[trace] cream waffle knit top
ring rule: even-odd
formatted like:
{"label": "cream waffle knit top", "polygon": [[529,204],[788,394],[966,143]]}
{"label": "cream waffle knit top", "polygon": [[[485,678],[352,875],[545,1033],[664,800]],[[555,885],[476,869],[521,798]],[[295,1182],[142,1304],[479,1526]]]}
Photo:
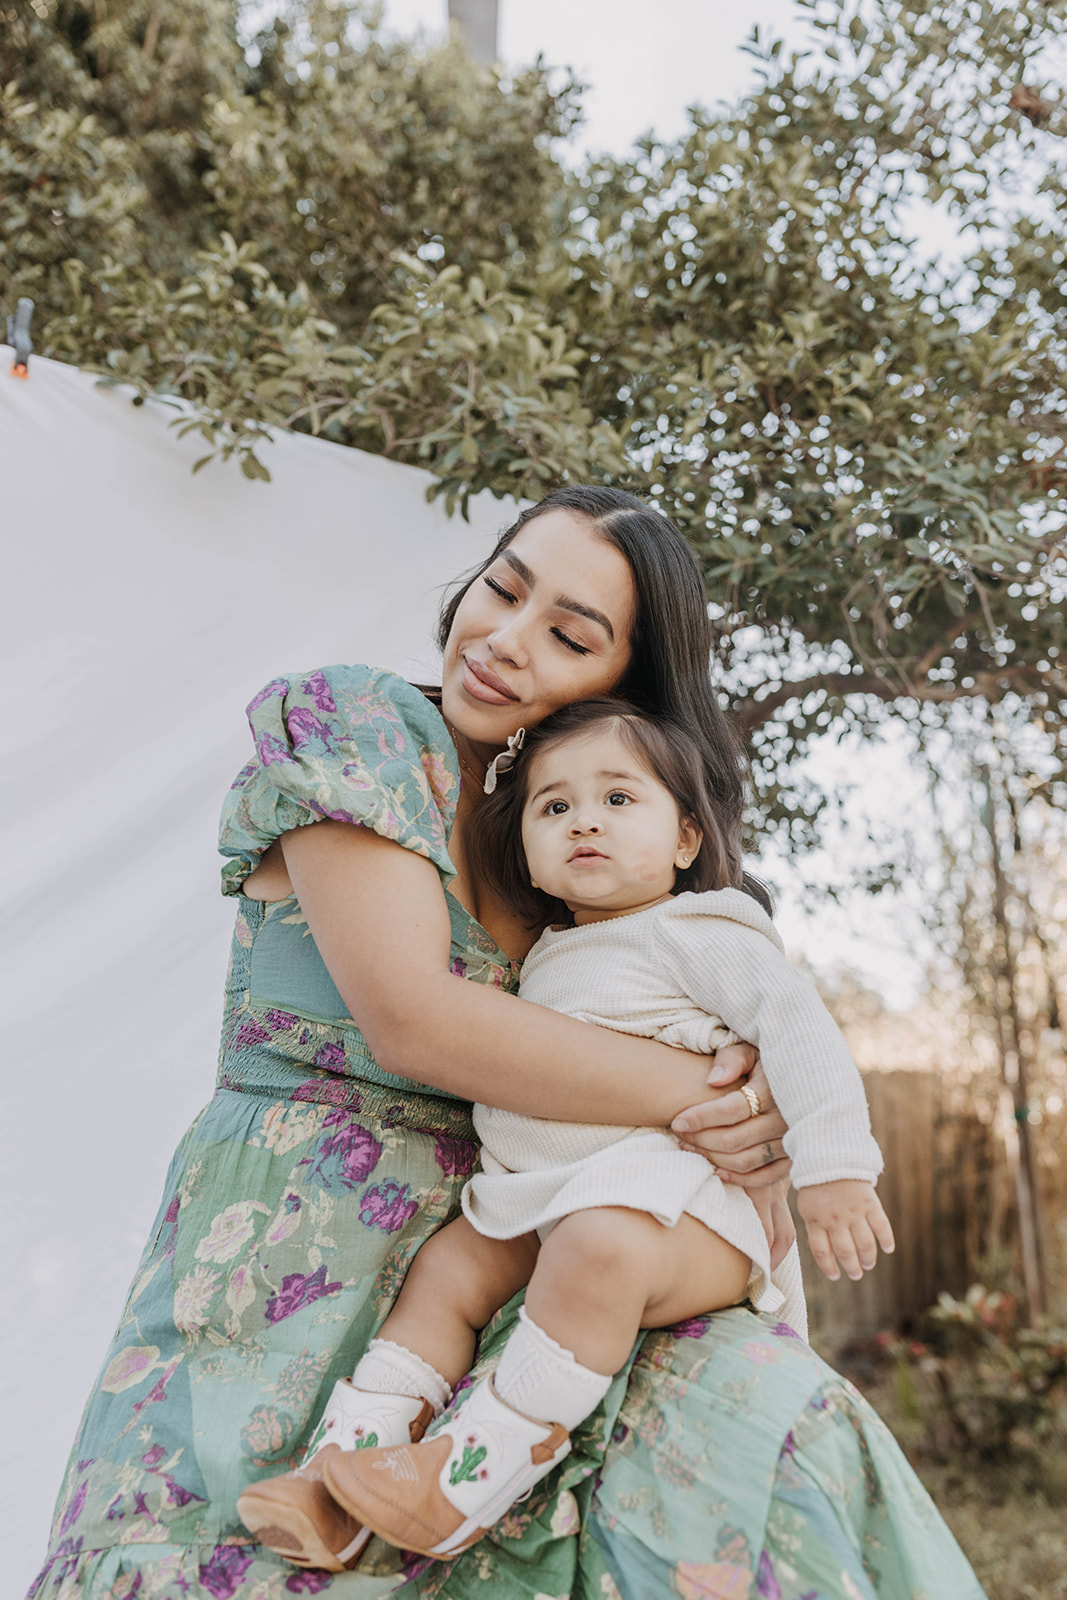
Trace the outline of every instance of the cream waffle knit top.
{"label": "cream waffle knit top", "polygon": [[[872,1136],[861,1076],[814,986],[786,962],[781,940],[770,919],[751,896],[732,889],[699,894],[683,893],[645,911],[571,928],[546,930],[522,965],[521,997],[601,1026],[709,1053],[737,1037],[757,1045],[777,1104],[790,1126],[784,1140],[797,1188],[838,1179],[877,1179],[883,1160]],[[575,1209],[616,1203],[650,1211],[669,1224],[684,1210],[698,1216],[753,1255],[761,1254],[748,1227],[723,1226],[727,1210],[751,1205],[741,1191],[716,1179],[703,1158],[685,1153],[665,1130],[556,1122],[476,1105],[473,1120],[483,1144],[483,1173],[475,1176],[464,1193],[464,1210],[479,1231],[501,1238],[546,1225]]]}

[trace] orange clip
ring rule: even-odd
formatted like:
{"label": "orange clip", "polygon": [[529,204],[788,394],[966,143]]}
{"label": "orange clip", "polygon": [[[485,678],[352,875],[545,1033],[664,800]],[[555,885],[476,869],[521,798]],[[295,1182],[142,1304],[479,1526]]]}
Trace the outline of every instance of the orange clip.
{"label": "orange clip", "polygon": [[12,367],[11,371],[11,375],[16,378],[27,380],[29,375],[27,363],[22,362],[15,362]]}

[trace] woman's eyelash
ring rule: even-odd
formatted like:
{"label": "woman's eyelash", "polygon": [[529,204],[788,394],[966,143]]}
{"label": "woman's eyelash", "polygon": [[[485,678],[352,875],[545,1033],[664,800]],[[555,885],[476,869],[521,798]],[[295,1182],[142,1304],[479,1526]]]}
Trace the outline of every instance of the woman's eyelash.
{"label": "woman's eyelash", "polygon": [[489,588],[499,596],[504,599],[510,604],[514,604],[518,597],[512,593],[489,576],[485,576],[484,581]]}
{"label": "woman's eyelash", "polygon": [[[580,644],[565,633],[562,629],[556,627],[551,630],[554,636],[569,649],[576,653],[583,655],[591,653],[590,648]],[[515,604],[518,597],[490,576],[483,574],[483,581],[493,592],[509,604]]]}
{"label": "woman's eyelash", "polygon": [[551,631],[561,642],[573,651],[582,655],[591,653],[588,647],[583,646],[572,639],[559,628],[553,628]]}

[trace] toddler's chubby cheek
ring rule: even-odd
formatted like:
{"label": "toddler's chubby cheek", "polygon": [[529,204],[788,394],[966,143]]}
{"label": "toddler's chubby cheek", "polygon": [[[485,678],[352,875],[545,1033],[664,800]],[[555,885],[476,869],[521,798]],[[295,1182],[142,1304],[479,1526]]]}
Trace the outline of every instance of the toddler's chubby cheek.
{"label": "toddler's chubby cheek", "polygon": [[643,883],[654,883],[662,874],[662,863],[657,861],[652,855],[643,855],[636,858],[635,869],[637,878]]}

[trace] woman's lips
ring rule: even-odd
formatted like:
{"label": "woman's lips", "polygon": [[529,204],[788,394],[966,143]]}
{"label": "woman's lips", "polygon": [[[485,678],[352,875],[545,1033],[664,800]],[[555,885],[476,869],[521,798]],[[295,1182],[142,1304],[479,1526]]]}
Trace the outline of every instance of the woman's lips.
{"label": "woman's lips", "polygon": [[464,655],[463,660],[462,687],[475,698],[489,704],[498,705],[515,703],[519,697],[510,691],[503,681],[482,664]]}

